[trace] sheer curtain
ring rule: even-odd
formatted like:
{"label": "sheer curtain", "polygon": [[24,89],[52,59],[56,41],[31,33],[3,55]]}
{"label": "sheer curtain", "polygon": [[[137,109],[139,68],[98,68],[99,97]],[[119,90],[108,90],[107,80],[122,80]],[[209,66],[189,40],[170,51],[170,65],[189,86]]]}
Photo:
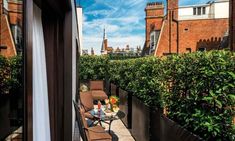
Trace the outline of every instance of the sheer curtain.
{"label": "sheer curtain", "polygon": [[41,16],[41,9],[34,4],[33,11],[34,9],[33,16],[33,47],[33,141],[50,141],[50,131],[49,112],[48,95],[46,67],[45,48],[43,30]]}

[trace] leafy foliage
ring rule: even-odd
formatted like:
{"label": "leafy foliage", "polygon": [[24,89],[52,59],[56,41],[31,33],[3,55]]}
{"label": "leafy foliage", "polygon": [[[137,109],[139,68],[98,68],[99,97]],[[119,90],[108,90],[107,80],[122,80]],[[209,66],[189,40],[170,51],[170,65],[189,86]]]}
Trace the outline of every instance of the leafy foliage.
{"label": "leafy foliage", "polygon": [[235,56],[231,52],[219,51],[212,51],[214,52],[188,54],[179,56],[172,56],[168,57],[165,61],[165,76],[168,81],[168,85],[170,85],[170,92],[165,95],[165,99],[169,113],[168,116],[188,129],[199,135],[207,140],[235,140],[235,131],[232,123],[232,119],[234,115],[235,99],[234,100],[235,94],[234,90],[235,82],[234,72],[235,68]]}
{"label": "leafy foliage", "polygon": [[83,71],[80,73],[84,79],[85,74],[87,79],[104,79],[106,74],[110,81],[120,86],[121,88],[130,92],[144,102],[148,106],[161,108],[166,107],[168,114],[167,116],[180,124],[189,130],[207,140],[226,140],[231,141],[235,140],[235,127],[232,121],[235,114],[235,54],[228,51],[213,51],[209,52],[199,52],[187,54],[170,56],[162,58],[151,57],[123,60],[109,60],[104,57],[94,57],[88,56],[80,58],[84,64],[81,64]]}
{"label": "leafy foliage", "polygon": [[22,58],[21,56],[17,56],[10,58],[9,59],[2,56],[0,56],[0,94],[4,94],[15,93],[22,91],[22,83],[23,85],[22,72],[23,68],[22,67]]}
{"label": "leafy foliage", "polygon": [[104,56],[81,56],[80,59],[79,68],[80,80],[104,80],[106,75],[107,75],[107,68],[108,58]]}
{"label": "leafy foliage", "polygon": [[165,93],[165,91],[164,86],[162,82],[161,69],[162,65],[163,65],[161,60],[155,57],[146,57],[144,58],[132,59],[121,61],[110,61],[108,66],[109,70],[109,77],[111,81],[119,85],[121,88],[133,93],[133,95],[134,95],[143,101],[146,105],[154,107],[163,107],[161,95]]}
{"label": "leafy foliage", "polygon": [[10,71],[9,62],[5,57],[1,56],[0,57],[0,94],[8,94],[9,92],[9,85]]}

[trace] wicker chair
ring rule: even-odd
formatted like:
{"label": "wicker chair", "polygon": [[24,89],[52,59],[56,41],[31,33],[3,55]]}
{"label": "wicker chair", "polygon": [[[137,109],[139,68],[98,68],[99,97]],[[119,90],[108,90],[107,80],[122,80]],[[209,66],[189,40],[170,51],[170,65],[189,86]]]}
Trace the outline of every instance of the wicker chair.
{"label": "wicker chair", "polygon": [[76,117],[78,124],[80,133],[83,140],[84,141],[112,141],[112,139],[111,135],[106,132],[101,126],[97,125],[92,127],[88,127],[87,122],[85,118],[84,111],[84,109],[78,107],[78,105],[75,101],[74,104],[74,105],[76,113]]}
{"label": "wicker chair", "polygon": [[90,81],[90,90],[92,94],[94,100],[104,100],[108,98],[107,94],[104,92],[104,86],[103,81],[99,81],[101,80],[97,81]]}

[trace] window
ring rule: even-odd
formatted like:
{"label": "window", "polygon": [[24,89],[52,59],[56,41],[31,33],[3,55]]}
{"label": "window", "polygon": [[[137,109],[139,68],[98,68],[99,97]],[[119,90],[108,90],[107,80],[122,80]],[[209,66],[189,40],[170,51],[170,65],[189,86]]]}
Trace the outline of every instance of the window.
{"label": "window", "polygon": [[154,44],[155,40],[154,39],[154,35],[151,36],[150,45],[151,49],[155,48],[154,47]]}
{"label": "window", "polygon": [[203,52],[206,51],[206,48],[202,47],[198,48],[198,52],[199,51]]}
{"label": "window", "polygon": [[202,14],[205,15],[206,13],[206,7],[203,7],[203,11]]}
{"label": "window", "polygon": [[[1,8],[0,13],[1,17],[3,13],[5,18],[0,18],[0,62],[0,72],[2,69],[4,73],[1,72],[0,79],[0,136],[0,140],[22,140],[23,136],[24,114],[24,93],[23,70],[23,65],[24,67],[23,61],[24,51],[23,53],[24,40],[22,32],[24,19],[23,15],[24,11],[23,10],[24,0],[2,0],[0,4]],[[8,61],[15,64],[10,66],[8,65]],[[14,56],[14,59],[8,59]]]}
{"label": "window", "polygon": [[196,8],[193,8],[193,15],[196,15],[197,13]]}
{"label": "window", "polygon": [[197,8],[198,12],[197,15],[201,15],[201,9],[203,8],[199,7]]}
{"label": "window", "polygon": [[193,15],[205,15],[206,13],[206,7],[194,7],[193,10]]}
{"label": "window", "polygon": [[191,53],[191,48],[186,48],[186,53]]}

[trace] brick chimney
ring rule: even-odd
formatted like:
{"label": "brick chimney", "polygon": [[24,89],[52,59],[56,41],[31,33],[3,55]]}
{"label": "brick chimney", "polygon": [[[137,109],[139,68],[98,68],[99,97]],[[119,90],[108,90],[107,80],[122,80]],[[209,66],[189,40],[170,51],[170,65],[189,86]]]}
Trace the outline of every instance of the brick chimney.
{"label": "brick chimney", "polygon": [[167,0],[167,9],[168,19],[169,17],[170,16],[176,20],[178,20],[178,0]]}
{"label": "brick chimney", "polygon": [[164,6],[162,2],[150,2],[152,3],[147,3],[147,5],[145,9],[146,15],[146,19],[145,17],[146,23],[146,45],[148,45],[148,43],[150,40],[150,33],[153,29],[156,30],[160,30],[162,26],[162,22],[164,15]]}

